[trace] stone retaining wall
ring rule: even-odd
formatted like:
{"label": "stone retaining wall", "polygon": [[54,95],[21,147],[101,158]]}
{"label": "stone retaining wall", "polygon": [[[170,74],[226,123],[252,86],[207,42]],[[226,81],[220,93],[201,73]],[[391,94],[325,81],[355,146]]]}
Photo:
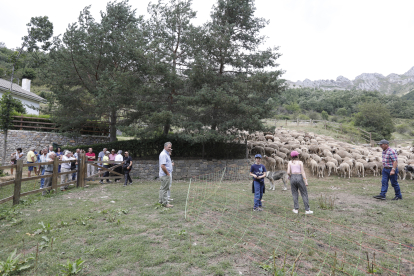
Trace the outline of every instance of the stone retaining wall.
{"label": "stone retaining wall", "polygon": [[[35,146],[37,151],[43,147],[47,147],[53,143],[55,143],[63,146],[68,145],[72,146],[81,145],[91,145],[93,144],[109,142],[109,137],[99,136],[93,136],[83,135],[78,137],[72,138],[64,136],[58,133],[46,132],[25,131],[21,130],[8,130],[7,155],[7,159],[11,153],[15,152],[15,149],[19,147],[22,148],[25,155],[29,150],[31,146]],[[2,131],[0,134],[0,150],[1,148],[0,160],[2,157],[3,148],[4,140],[4,134]]]}
{"label": "stone retaining wall", "polygon": [[[247,159],[217,160],[208,161],[199,159],[197,160],[180,160],[174,159],[174,170],[172,174],[174,180],[187,180],[192,177],[217,172],[227,166],[228,170],[225,175],[225,179],[230,177],[233,179],[238,176],[244,176],[248,177],[251,161]],[[133,168],[130,174],[134,177],[140,177],[138,179],[153,180],[158,177],[159,171],[158,160],[133,160]]]}

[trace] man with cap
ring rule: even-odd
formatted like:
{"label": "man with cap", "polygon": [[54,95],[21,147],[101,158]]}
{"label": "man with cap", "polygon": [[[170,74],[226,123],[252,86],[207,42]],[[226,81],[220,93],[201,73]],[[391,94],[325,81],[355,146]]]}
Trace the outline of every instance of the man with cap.
{"label": "man with cap", "polygon": [[265,165],[261,164],[261,160],[262,156],[260,154],[256,154],[255,157],[255,162],[256,163],[251,166],[250,174],[253,178],[254,200],[254,204],[253,211],[262,211],[262,199],[264,191],[264,179],[266,175],[266,170]]}
{"label": "man with cap", "polygon": [[383,150],[382,155],[383,168],[382,175],[382,184],[381,193],[373,198],[382,200],[386,200],[386,195],[388,188],[388,183],[390,179],[391,184],[395,191],[395,196],[392,200],[401,200],[402,198],[401,191],[397,180],[398,176],[398,158],[397,154],[395,150],[389,147],[389,142],[386,140],[382,140],[378,143]]}

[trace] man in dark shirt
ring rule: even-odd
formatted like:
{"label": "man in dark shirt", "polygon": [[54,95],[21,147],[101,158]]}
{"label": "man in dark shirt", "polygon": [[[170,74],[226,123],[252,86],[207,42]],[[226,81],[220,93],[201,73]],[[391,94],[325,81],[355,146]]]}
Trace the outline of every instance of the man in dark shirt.
{"label": "man in dark shirt", "polygon": [[124,186],[127,186],[129,180],[129,184],[131,185],[132,184],[132,180],[129,174],[132,168],[132,159],[129,155],[129,152],[127,151],[125,151],[124,166],[123,164],[124,173],[125,183],[124,181]]}

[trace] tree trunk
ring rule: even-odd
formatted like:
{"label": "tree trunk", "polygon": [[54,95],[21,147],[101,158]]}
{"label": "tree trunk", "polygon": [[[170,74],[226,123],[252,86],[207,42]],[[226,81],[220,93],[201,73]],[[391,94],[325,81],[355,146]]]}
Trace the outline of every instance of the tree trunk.
{"label": "tree trunk", "polygon": [[117,141],[116,134],[117,129],[116,127],[116,123],[117,117],[116,110],[112,110],[110,116],[110,142],[114,142]]}
{"label": "tree trunk", "polygon": [[4,130],[4,143],[3,147],[4,145],[3,152],[3,165],[5,166],[7,165],[6,156],[7,146],[7,142],[8,130],[6,130],[8,129]]}
{"label": "tree trunk", "polygon": [[166,137],[167,136],[169,132],[170,128],[170,123],[166,123],[164,126],[163,133]]}

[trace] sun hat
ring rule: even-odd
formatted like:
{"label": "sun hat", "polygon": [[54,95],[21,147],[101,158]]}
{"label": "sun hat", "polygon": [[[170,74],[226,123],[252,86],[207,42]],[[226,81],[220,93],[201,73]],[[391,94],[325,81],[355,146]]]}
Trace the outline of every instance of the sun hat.
{"label": "sun hat", "polygon": [[262,158],[261,154],[257,154],[256,153],[255,158]]}
{"label": "sun hat", "polygon": [[297,156],[300,154],[296,151],[292,151],[291,153],[291,157]]}

